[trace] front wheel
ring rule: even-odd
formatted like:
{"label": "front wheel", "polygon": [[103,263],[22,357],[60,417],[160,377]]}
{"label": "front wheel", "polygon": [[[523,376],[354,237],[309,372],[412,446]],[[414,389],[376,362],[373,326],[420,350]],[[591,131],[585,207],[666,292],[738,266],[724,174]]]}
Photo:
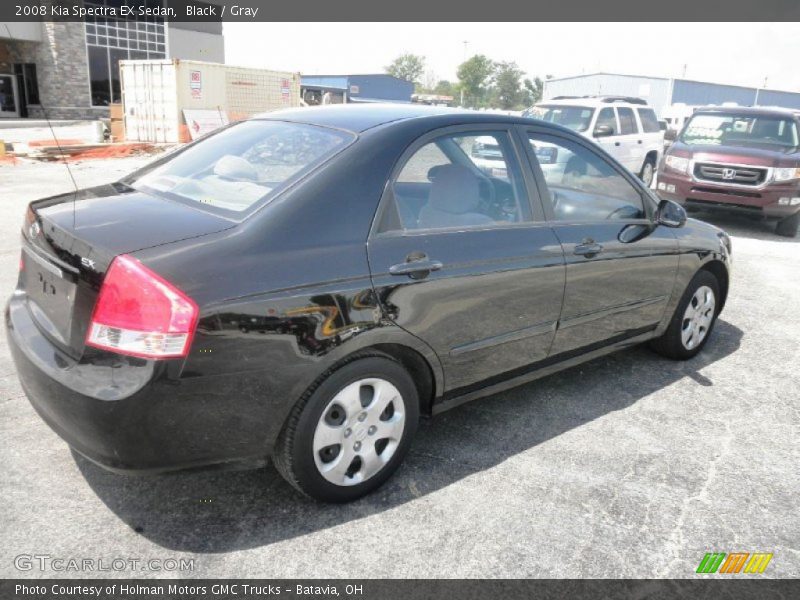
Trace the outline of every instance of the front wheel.
{"label": "front wheel", "polygon": [[776,229],[776,233],[781,236],[788,237],[796,237],[798,233],[798,229],[800,226],[800,211],[778,222]]}
{"label": "front wheel", "polygon": [[660,354],[676,360],[686,360],[696,355],[706,344],[716,321],[720,306],[719,283],[714,275],[702,269],[693,278],[687,287],[665,333],[660,337],[651,341],[651,347]]}
{"label": "front wheel", "polygon": [[398,362],[385,355],[370,355],[352,361],[334,371],[302,397],[292,411],[277,442],[273,458],[276,467],[286,480],[304,494],[324,502],[345,502],[354,500],[376,489],[386,481],[398,467],[407,453],[416,430],[419,416],[419,397],[411,376]]}

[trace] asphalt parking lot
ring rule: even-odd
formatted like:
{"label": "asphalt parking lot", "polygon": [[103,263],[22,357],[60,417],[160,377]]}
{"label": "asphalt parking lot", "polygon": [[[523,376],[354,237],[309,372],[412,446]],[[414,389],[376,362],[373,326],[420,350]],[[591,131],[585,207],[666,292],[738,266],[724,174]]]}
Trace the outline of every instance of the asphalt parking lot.
{"label": "asphalt parking lot", "polygon": [[[460,408],[423,423],[408,460],[384,489],[345,507],[321,505],[297,495],[271,467],[255,471],[182,474],[143,478],[109,474],[73,453],[37,416],[20,389],[3,335],[0,344],[0,425],[3,508],[0,577],[91,577],[93,573],[17,570],[14,559],[20,555],[48,555],[55,558],[138,559],[194,558],[193,572],[107,571],[100,576],[289,577],[692,577],[705,552],[774,552],[766,576],[800,578],[800,443],[800,239],[779,238],[766,223],[704,214],[694,215],[722,226],[733,235],[734,274],[728,303],[703,354],[685,363],[667,361],[644,348],[633,348]],[[0,165],[0,293],[7,298],[15,285],[19,255],[19,229],[27,201],[72,187],[62,163]],[[72,169],[80,186],[112,180],[149,159],[129,158],[78,163]]]}

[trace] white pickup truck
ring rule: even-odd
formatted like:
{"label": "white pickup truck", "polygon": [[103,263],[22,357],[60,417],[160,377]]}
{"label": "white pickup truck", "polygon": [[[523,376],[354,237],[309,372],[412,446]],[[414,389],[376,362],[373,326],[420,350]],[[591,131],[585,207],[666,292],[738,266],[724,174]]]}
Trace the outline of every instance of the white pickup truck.
{"label": "white pickup truck", "polygon": [[598,144],[632,172],[638,175],[646,185],[651,186],[663,149],[663,135],[654,110],[643,100],[638,98],[615,96],[600,96],[596,97],[559,97],[540,103],[523,112],[524,116],[560,124],[580,133]]}

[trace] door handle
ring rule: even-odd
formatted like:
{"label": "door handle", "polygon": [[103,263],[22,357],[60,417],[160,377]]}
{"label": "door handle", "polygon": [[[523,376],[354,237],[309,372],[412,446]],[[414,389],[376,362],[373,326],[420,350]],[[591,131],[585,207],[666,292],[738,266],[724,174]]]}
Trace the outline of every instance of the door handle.
{"label": "door handle", "polygon": [[618,146],[619,146],[622,144],[618,141],[613,145]]}
{"label": "door handle", "polygon": [[587,242],[582,243],[575,246],[573,252],[575,255],[584,256],[588,258],[591,258],[598,254],[602,252],[603,246],[594,242]]}
{"label": "door handle", "polygon": [[638,140],[638,144],[642,144],[643,142],[642,140]]}
{"label": "door handle", "polygon": [[439,270],[443,268],[443,263],[435,260],[431,260],[423,253],[410,253],[407,257],[405,262],[393,265],[389,269],[389,274],[397,276],[406,275],[413,279],[421,279],[427,276],[430,272]]}

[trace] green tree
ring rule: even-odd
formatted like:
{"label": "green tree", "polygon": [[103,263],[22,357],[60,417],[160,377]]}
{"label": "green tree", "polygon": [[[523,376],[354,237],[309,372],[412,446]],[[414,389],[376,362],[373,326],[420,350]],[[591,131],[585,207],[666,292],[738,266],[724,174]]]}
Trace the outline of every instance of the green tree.
{"label": "green tree", "polygon": [[456,90],[454,84],[447,80],[440,80],[433,89],[433,93],[438,95],[451,96],[456,96]]}
{"label": "green tree", "polygon": [[522,92],[523,98],[522,104],[525,109],[541,101],[543,92],[543,82],[541,78],[537,76],[533,80],[526,78],[523,82],[523,88]]}
{"label": "green tree", "polygon": [[494,62],[484,55],[475,55],[463,63],[458,67],[457,74],[459,81],[459,90],[464,93],[463,103],[472,106],[485,106],[487,102],[494,72]]}
{"label": "green tree", "polygon": [[522,105],[525,98],[522,87],[522,77],[524,73],[518,66],[516,62],[500,62],[495,64],[494,81],[495,83],[493,96],[495,101],[495,105],[503,109],[508,110],[516,108]]}
{"label": "green tree", "polygon": [[389,65],[385,69],[387,74],[412,82],[416,85],[419,85],[423,74],[425,70],[425,57],[408,53],[398,57]]}

